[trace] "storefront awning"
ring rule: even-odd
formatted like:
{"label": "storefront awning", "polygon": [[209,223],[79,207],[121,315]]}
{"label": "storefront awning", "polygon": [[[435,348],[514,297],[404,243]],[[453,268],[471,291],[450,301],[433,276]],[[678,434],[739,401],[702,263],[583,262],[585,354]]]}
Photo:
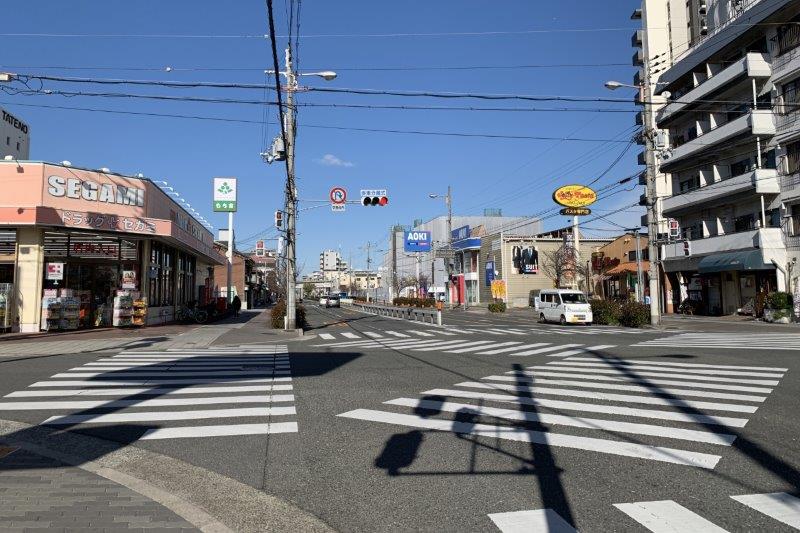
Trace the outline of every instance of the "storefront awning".
{"label": "storefront awning", "polygon": [[774,266],[763,262],[762,254],[760,250],[748,250],[750,251],[727,252],[710,255],[702,258],[698,265],[698,273],[714,273],[728,271],[738,271],[774,269]]}
{"label": "storefront awning", "polygon": [[700,259],[699,257],[674,257],[676,258],[663,259],[662,266],[665,272],[669,273],[695,271],[697,270]]}

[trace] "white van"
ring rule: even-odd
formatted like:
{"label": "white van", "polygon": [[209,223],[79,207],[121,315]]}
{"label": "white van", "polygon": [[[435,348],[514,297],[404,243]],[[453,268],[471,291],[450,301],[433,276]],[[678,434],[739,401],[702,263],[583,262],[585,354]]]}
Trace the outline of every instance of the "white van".
{"label": "white van", "polygon": [[548,321],[557,322],[563,325],[570,323],[581,323],[589,325],[593,322],[593,315],[585,294],[581,291],[565,289],[546,289],[539,292],[538,301],[539,321],[543,323]]}

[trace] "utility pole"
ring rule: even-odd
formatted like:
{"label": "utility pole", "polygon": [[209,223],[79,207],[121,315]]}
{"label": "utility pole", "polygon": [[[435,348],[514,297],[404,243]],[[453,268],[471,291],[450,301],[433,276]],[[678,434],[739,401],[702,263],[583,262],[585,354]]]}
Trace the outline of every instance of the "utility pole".
{"label": "utility pole", "polygon": [[285,57],[286,94],[287,98],[285,111],[283,115],[284,125],[288,142],[285,148],[287,161],[287,177],[285,195],[286,228],[286,255],[287,277],[286,322],[286,330],[296,330],[296,296],[295,292],[296,280],[296,208],[297,204],[295,178],[295,159],[294,155],[295,139],[294,92],[297,88],[296,76],[292,69],[291,56],[291,47],[287,46]]}
{"label": "utility pole", "polygon": [[578,216],[573,216],[572,232],[573,242],[574,263],[575,267],[573,277],[573,282],[575,290],[579,288],[578,275],[578,269],[577,267],[580,263],[580,252],[579,221]]}
{"label": "utility pole", "polygon": [[642,267],[642,253],[640,241],[640,232],[638,228],[635,228],[636,245],[637,273],[637,288],[636,290],[637,302],[643,302],[644,298],[643,276]]}
{"label": "utility pole", "polygon": [[641,88],[641,95],[644,106],[644,137],[646,145],[646,184],[648,235],[648,247],[650,267],[649,276],[650,307],[651,325],[658,326],[661,322],[660,304],[661,294],[658,262],[659,258],[658,237],[659,233],[660,207],[658,200],[656,178],[656,171],[655,136],[653,99],[654,93],[650,78],[649,66],[646,62],[644,70],[645,74],[644,84]]}

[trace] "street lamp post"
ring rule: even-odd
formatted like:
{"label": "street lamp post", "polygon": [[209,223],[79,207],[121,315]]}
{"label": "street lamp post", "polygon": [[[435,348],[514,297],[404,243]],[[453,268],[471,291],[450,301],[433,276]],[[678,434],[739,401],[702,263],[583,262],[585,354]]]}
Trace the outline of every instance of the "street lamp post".
{"label": "street lamp post", "polygon": [[646,161],[646,185],[648,236],[648,249],[650,265],[649,278],[650,306],[651,324],[655,326],[659,325],[661,321],[660,306],[660,282],[658,266],[658,246],[657,242],[660,214],[657,195],[655,163],[655,149],[653,137],[655,132],[653,124],[652,92],[647,74],[646,81],[640,85],[631,85],[612,80],[605,83],[605,87],[612,91],[622,87],[633,88],[640,91],[640,98],[644,107],[644,129],[643,134],[646,145],[645,155]]}
{"label": "street lamp post", "polygon": [[[447,221],[447,233],[446,238],[447,254],[452,253],[452,199],[451,186],[448,185],[447,192],[445,195],[437,194],[429,194],[429,198],[433,199],[444,198],[448,212]],[[450,294],[450,290],[446,291],[446,296],[449,308],[452,309],[452,299]],[[445,267],[445,270],[448,275],[447,286],[449,290],[449,269]],[[436,258],[434,253],[434,262]]]}
{"label": "street lamp post", "polygon": [[[298,76],[313,76],[320,77],[327,81],[335,79],[337,74],[332,71],[301,73],[294,72],[292,65],[291,47],[288,46],[285,53],[285,70],[277,73],[285,77],[286,81],[285,89],[287,98],[286,105],[286,110],[280,110],[286,133],[285,145],[285,151],[287,163],[287,177],[285,191],[286,235],[286,312],[285,330],[292,330],[296,329],[296,226],[297,197],[295,181],[295,166],[294,149],[296,133],[294,98],[294,93],[303,89],[297,82]],[[275,70],[264,70],[265,74],[275,74]]]}

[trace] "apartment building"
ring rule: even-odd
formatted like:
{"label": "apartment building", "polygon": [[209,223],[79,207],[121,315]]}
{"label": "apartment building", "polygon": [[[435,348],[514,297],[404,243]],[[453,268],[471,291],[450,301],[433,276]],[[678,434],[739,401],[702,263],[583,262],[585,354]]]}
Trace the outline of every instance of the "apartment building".
{"label": "apartment building", "polygon": [[662,279],[669,310],[688,298],[706,314],[732,314],[745,307],[761,291],[796,289],[792,260],[800,253],[800,84],[800,4],[795,0],[645,0],[633,18],[642,18],[643,30],[634,35],[634,45],[643,47],[633,58],[641,68],[634,81],[645,84],[644,97],[650,99],[644,110],[653,114],[645,124],[656,186],[655,212],[659,218],[658,231]]}

